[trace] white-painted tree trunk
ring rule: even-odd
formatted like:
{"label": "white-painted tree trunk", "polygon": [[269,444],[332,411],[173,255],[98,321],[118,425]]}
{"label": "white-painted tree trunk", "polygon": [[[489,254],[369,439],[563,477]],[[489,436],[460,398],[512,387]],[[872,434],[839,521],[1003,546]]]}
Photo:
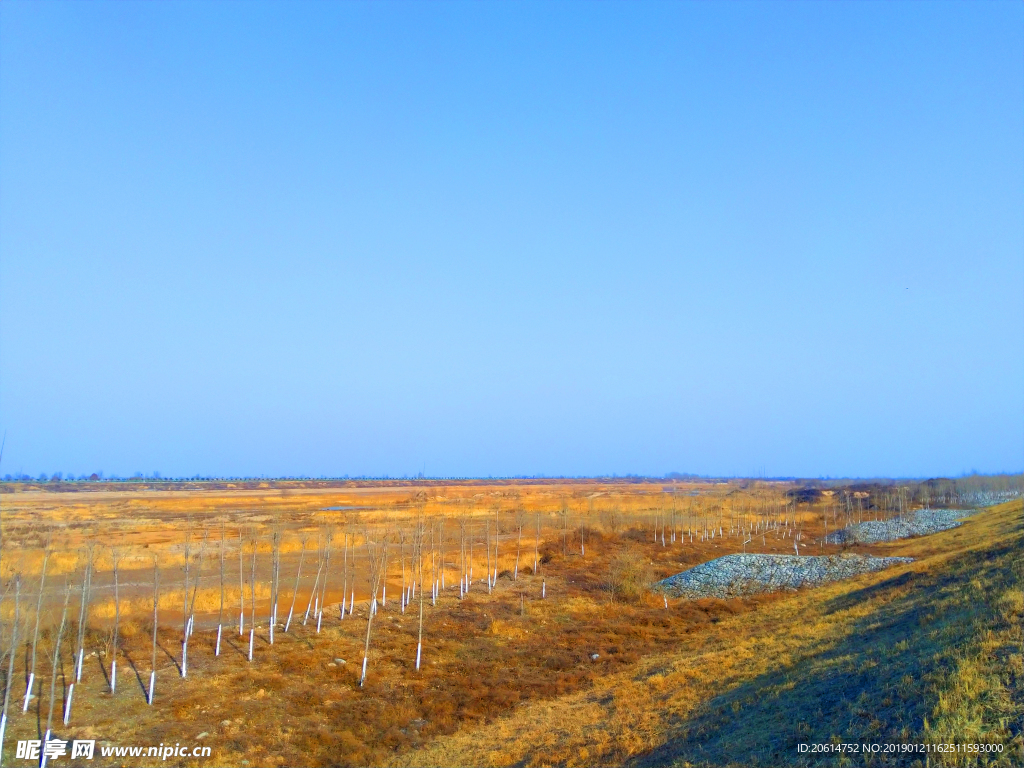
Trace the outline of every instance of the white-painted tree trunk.
{"label": "white-painted tree trunk", "polygon": [[546,579],[542,581],[542,599],[546,598]]}
{"label": "white-painted tree trunk", "polygon": [[222,625],[218,625],[216,644],[215,649],[215,656],[219,656],[222,636]]}
{"label": "white-painted tree trunk", "polygon": [[154,696],[155,686],[155,670],[151,671],[150,682],[148,693],[147,702],[150,705],[152,705]]}
{"label": "white-painted tree trunk", "polygon": [[110,685],[112,694],[116,693],[117,673],[117,669],[116,658],[111,663]]}
{"label": "white-painted tree trunk", "polygon": [[416,671],[420,671],[421,659],[421,655],[422,643],[418,641],[417,648],[416,663],[415,667]]}
{"label": "white-painted tree trunk", "polygon": [[186,679],[187,675],[187,646],[188,642],[187,637],[183,642],[182,654],[181,677]]}
{"label": "white-painted tree trunk", "polygon": [[46,745],[50,739],[51,731],[48,729],[46,732],[42,741],[42,748],[40,760],[40,768],[45,768],[47,762]]}
{"label": "white-painted tree trunk", "polygon": [[75,683],[71,683],[68,687],[67,698],[64,711],[63,724],[68,725],[70,717],[73,695]]}
{"label": "white-painted tree trunk", "polygon": [[31,696],[32,689],[34,684],[34,673],[30,673],[24,697],[23,706],[23,712],[27,712],[28,707]]}
{"label": "white-painted tree trunk", "polygon": [[244,611],[241,611],[239,621],[239,637],[243,636],[244,632]]}
{"label": "white-painted tree trunk", "polygon": [[2,713],[4,714],[0,714],[0,758],[2,758],[2,752],[7,718],[6,713]]}
{"label": "white-painted tree trunk", "polygon": [[365,654],[362,667],[362,672],[360,680],[360,687],[362,687],[364,683],[367,669],[368,658]]}
{"label": "white-painted tree trunk", "polygon": [[84,657],[84,649],[80,649],[78,655],[76,669],[76,678],[75,682],[77,683],[81,681],[81,676]]}
{"label": "white-painted tree trunk", "polygon": [[254,630],[252,627],[249,634],[248,657],[248,661],[252,662],[253,658],[254,640]]}
{"label": "white-painted tree trunk", "polygon": [[316,632],[319,634],[321,630],[321,623],[323,614],[322,610],[317,616],[317,623]]}

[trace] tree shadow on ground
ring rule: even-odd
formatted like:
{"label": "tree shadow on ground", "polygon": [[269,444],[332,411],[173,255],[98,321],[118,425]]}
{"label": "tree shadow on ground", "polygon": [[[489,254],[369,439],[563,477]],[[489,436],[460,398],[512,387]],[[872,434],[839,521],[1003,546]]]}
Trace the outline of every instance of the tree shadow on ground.
{"label": "tree shadow on ground", "polygon": [[[627,763],[633,768],[653,768],[657,766],[845,766],[895,766],[925,764],[925,755],[849,753],[802,754],[797,748],[802,744],[852,743],[901,744],[919,741],[937,698],[936,681],[956,663],[956,653],[978,633],[984,605],[997,586],[1014,579],[1011,562],[1021,551],[1020,529],[1009,543],[950,557],[936,573],[906,572],[874,585],[833,598],[824,605],[824,616],[846,610],[866,600],[881,599],[881,607],[855,622],[850,632],[835,643],[820,646],[787,667],[773,670],[706,702],[690,717],[671,726],[668,743]],[[981,600],[964,599],[967,587],[982,589]]]}

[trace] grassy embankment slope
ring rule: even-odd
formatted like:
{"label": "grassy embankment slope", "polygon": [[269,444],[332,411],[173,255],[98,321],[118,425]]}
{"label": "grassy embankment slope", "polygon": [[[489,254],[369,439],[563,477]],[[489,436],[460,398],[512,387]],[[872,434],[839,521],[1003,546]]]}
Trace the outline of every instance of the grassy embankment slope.
{"label": "grassy embankment slope", "polygon": [[636,668],[598,680],[589,691],[522,706],[510,715],[436,740],[397,759],[401,765],[614,765],[628,763],[638,766],[926,765],[925,756],[816,756],[797,753],[798,743],[844,742],[995,743],[1003,745],[1001,756],[931,755],[930,765],[1024,765],[1024,517],[1020,500],[991,509],[945,533],[872,547],[877,554],[914,556],[914,563],[810,591],[716,623],[676,651],[646,657]]}

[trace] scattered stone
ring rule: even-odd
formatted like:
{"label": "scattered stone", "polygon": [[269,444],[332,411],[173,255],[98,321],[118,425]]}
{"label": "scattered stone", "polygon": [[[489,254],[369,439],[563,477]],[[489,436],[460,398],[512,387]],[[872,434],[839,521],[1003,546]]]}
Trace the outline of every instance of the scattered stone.
{"label": "scattered stone", "polygon": [[221,726],[226,727],[232,725],[232,721],[230,720],[224,720],[222,721],[221,722]]}
{"label": "scattered stone", "polygon": [[733,554],[714,559],[656,583],[654,589],[675,597],[699,598],[708,597],[726,598],[768,592],[797,589],[803,586],[815,586],[886,568],[898,564],[912,562],[913,558],[899,557],[872,557],[856,555],[809,556],[754,554]]}
{"label": "scattered stone", "polygon": [[346,660],[341,658],[334,658],[334,663],[339,665],[343,665],[347,664]]}
{"label": "scattered stone", "polygon": [[210,735],[209,733],[204,731],[199,734],[196,738],[197,738],[197,740],[203,739],[209,736]]}
{"label": "scattered stone", "polygon": [[334,668],[336,668],[338,665],[332,662],[328,662],[330,663],[327,663],[327,667]]}
{"label": "scattered stone", "polygon": [[591,661],[595,661],[599,659],[599,655],[598,653],[594,653],[590,655]]}
{"label": "scattered stone", "polygon": [[896,540],[934,533],[958,527],[963,519],[976,514],[982,510],[924,509],[915,511],[900,518],[896,517],[886,521],[872,520],[857,523],[828,535],[826,539],[827,543],[842,544],[862,543],[867,544]]}

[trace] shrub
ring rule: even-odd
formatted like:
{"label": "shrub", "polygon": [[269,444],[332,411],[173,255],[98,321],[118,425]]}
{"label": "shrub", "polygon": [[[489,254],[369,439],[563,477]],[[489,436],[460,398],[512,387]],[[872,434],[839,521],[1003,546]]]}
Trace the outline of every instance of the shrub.
{"label": "shrub", "polygon": [[649,561],[644,557],[642,552],[631,549],[616,554],[612,559],[609,566],[608,589],[612,594],[613,598],[629,601],[634,601],[640,598],[651,586],[653,578]]}

